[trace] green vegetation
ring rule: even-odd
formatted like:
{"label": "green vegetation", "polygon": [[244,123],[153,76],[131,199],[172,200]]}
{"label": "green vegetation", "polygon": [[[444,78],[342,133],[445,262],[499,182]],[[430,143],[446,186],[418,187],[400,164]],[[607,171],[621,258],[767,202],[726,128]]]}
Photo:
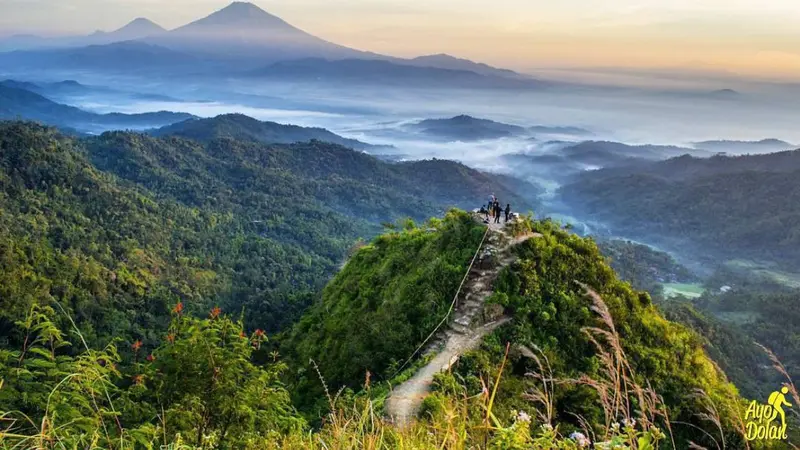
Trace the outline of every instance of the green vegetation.
{"label": "green vegetation", "polygon": [[786,267],[795,267],[800,260],[800,186],[797,182],[800,171],[800,151],[766,155],[701,159],[686,156],[658,163],[597,171],[581,175],[576,182],[561,189],[565,199],[596,219],[606,221],[620,233],[657,242],[666,241],[688,254],[710,261],[745,258],[760,261],[776,262]]}
{"label": "green vegetation", "polygon": [[229,138],[237,140],[260,142],[270,144],[282,143],[287,144],[317,140],[345,146],[356,149],[365,149],[373,147],[357,140],[344,138],[322,128],[311,128],[260,121],[241,114],[228,114],[206,119],[192,119],[166,126],[157,130],[153,134],[159,136],[178,136],[205,142],[221,138]]}
{"label": "green vegetation", "polygon": [[[0,244],[0,330],[22,317],[32,304],[56,301],[72,315],[89,342],[107,342],[112,336],[143,340],[149,344],[157,341],[157,333],[165,328],[168,306],[182,300],[190,312],[205,311],[217,305],[229,311],[244,311],[248,329],[260,328],[274,332],[297,320],[358,237],[378,234],[381,222],[408,217],[428,217],[445,210],[450,201],[483,198],[483,193],[492,190],[507,192],[488,177],[457,164],[435,161],[395,166],[351,150],[318,142],[291,146],[273,146],[228,140],[213,141],[207,144],[176,138],[160,139],[141,134],[116,132],[82,140],[61,136],[52,129],[24,123],[4,123],[0,125]],[[444,187],[437,172],[454,169],[454,186]]]}
{"label": "green vegetation", "polygon": [[[325,388],[319,395],[329,410],[320,428],[312,431],[290,404],[290,393],[278,380],[287,367],[268,347],[263,330],[246,335],[242,322],[232,320],[216,307],[203,319],[189,318],[182,302],[170,306],[169,326],[151,347],[139,340],[109,345],[98,351],[84,345],[77,328],[60,329],[50,319],[61,314],[48,307],[34,306],[12,327],[23,338],[18,348],[0,351],[2,448],[151,448],[165,444],[180,448],[334,448],[419,449],[480,447],[502,449],[584,449],[589,438],[625,449],[669,447],[684,448],[689,440],[709,446],[724,439],[729,448],[740,448],[741,440],[734,417],[741,413],[736,393],[701,350],[696,335],[663,319],[644,295],[617,280],[592,242],[575,236],[546,221],[528,224],[545,237],[529,240],[518,249],[522,260],[502,275],[495,300],[504,305],[516,320],[487,340],[482,348],[463,357],[454,371],[438,376],[435,393],[426,401],[425,417],[410,429],[398,430],[380,418],[380,380],[363,373],[350,385],[362,394],[336,393]],[[392,232],[359,250],[326,292],[325,304],[337,290],[350,304],[354,321],[370,302],[401,303],[403,295],[392,295],[395,288],[413,296],[417,285],[431,289],[443,278],[426,270],[390,271],[397,264],[418,265],[416,256],[446,254],[433,267],[461,259],[460,245],[475,244],[482,230],[463,213],[451,212],[444,221],[431,221],[431,231],[406,224],[404,231]],[[423,315],[401,316],[392,319],[373,315],[370,321],[383,326],[381,339],[425,326]],[[368,282],[354,286],[347,283],[361,270],[373,273]],[[694,415],[713,406],[709,422]],[[574,278],[585,278],[598,293],[574,282]],[[374,281],[394,278],[416,286]],[[328,316],[318,317],[326,325]]]}
{"label": "green vegetation", "polygon": [[[514,319],[487,338],[480,349],[463,356],[452,371],[439,376],[419,425],[398,431],[380,418],[382,403],[395,373],[442,317],[484,233],[483,226],[458,209],[416,227],[413,221],[492,191],[505,199],[515,195],[486,175],[442,160],[392,165],[342,147],[315,142],[285,146],[221,139],[204,142],[117,132],[86,139],[66,138],[50,128],[16,122],[0,124],[0,333],[9,339],[0,343],[0,448],[52,449],[73,448],[307,448],[419,448],[576,449],[584,441],[573,430],[626,448],[687,447],[690,440],[710,448],[723,439],[729,448],[741,448],[739,395],[702,349],[711,341],[664,318],[646,294],[617,279],[594,242],[571,234],[553,222],[524,219],[514,228],[543,234],[518,246],[519,261],[501,271],[491,300]],[[368,244],[352,246],[358,237],[376,234],[382,221],[400,223]],[[764,319],[754,331],[767,340],[790,316],[783,322]],[[720,351],[728,368],[740,368],[731,347]],[[778,355],[794,358],[792,340],[779,341]],[[743,310],[752,298],[706,308]],[[350,249],[351,257],[318,297],[319,291]],[[791,295],[769,299],[778,310],[790,309]],[[279,341],[267,341],[267,333],[282,330]]]}
{"label": "green vegetation", "polygon": [[246,336],[241,322],[234,322],[213,309],[210,320],[198,320],[184,316],[180,303],[173,309],[171,325],[156,348],[147,348],[138,340],[130,344],[129,357],[121,357],[116,345],[110,344],[98,350],[85,347],[81,334],[62,332],[51,320],[55,313],[51,308],[33,306],[24,320],[16,323],[16,330],[26,337],[19,350],[0,350],[0,424],[9,432],[0,434],[0,448],[54,449],[59,448],[151,448],[178,442],[189,448],[243,448],[250,443],[305,428],[305,423],[297,417],[290,403],[288,393],[279,382],[279,375],[286,367],[280,363],[254,365],[251,356],[267,339],[260,329]]}
{"label": "green vegetation", "polygon": [[[479,226],[467,213],[452,211],[442,221],[434,219],[420,228],[408,224],[406,229],[383,235],[357,252],[323,291],[322,300],[312,308],[294,328],[287,342],[287,349],[292,349],[303,366],[310,359],[315,360],[327,382],[334,386],[358,387],[368,371],[378,379],[389,379],[444,317],[466,269],[484,234],[484,227]],[[321,396],[317,374],[302,370],[302,404],[319,400]]]}
{"label": "green vegetation", "polygon": [[646,245],[635,243],[630,241],[614,240],[604,240],[597,243],[603,254],[609,258],[609,263],[621,279],[630,282],[634,288],[646,291],[656,296],[662,292],[662,284],[667,283],[673,288],[678,288],[677,284],[696,280],[696,276],[688,269],[676,262],[674,258],[667,253],[657,251]]}
{"label": "green vegetation", "polygon": [[[514,314],[515,319],[509,327],[502,329],[494,345],[488,345],[466,365],[473,364],[482,371],[490,370],[487,362],[498,361],[501,356],[500,342],[510,342],[540,349],[555,373],[569,380],[597,379],[606,371],[603,359],[596,356],[597,345],[585,331],[597,326],[597,312],[606,323],[612,319],[619,336],[619,345],[611,345],[627,355],[633,382],[650,388],[658,393],[673,420],[697,424],[694,414],[703,407],[700,401],[686,394],[699,390],[706,393],[717,406],[727,422],[728,433],[734,434],[738,394],[704,352],[698,336],[685,328],[663,318],[646,293],[634,291],[629,285],[618,280],[593,242],[568,233],[549,221],[534,223],[534,230],[543,234],[545,238],[529,240],[519,247],[520,263],[502,274],[495,291],[496,300]],[[554,400],[556,415],[562,422],[571,420],[562,411],[583,415],[590,423],[603,423],[602,398],[596,399],[592,383],[585,384],[578,381],[557,386]],[[531,387],[531,379],[522,375],[538,369],[528,357],[512,361],[512,373],[520,375],[506,380],[508,391],[497,400],[500,405],[507,401],[507,411],[521,408],[518,399]],[[588,286],[602,298],[609,312],[597,305],[597,297],[586,294],[582,284]],[[677,440],[685,439],[694,432],[686,428],[673,430]],[[470,374],[462,372],[467,386]],[[609,337],[601,334],[600,343]]]}
{"label": "green vegetation", "polygon": [[[714,295],[705,295],[694,301],[695,307],[707,316],[714,317],[734,334],[738,335],[738,341],[746,340],[749,345],[742,349],[735,341],[726,339],[719,342],[720,347],[744,374],[740,379],[742,384],[758,384],[752,388],[760,396],[768,395],[775,388],[775,375],[770,371],[764,372],[765,358],[763,350],[752,347],[753,342],[766,346],[781,360],[787,363],[789,374],[793,377],[800,375],[800,368],[795,362],[800,360],[800,345],[797,338],[800,327],[800,316],[796,306],[800,297],[800,291],[794,290],[772,293],[737,289],[724,294]],[[763,364],[754,364],[749,361],[759,360]]]}
{"label": "green vegetation", "polygon": [[698,283],[691,284],[687,283],[667,283],[663,285],[663,293],[666,298],[681,296],[689,298],[699,298],[705,291],[704,287]]}
{"label": "green vegetation", "polygon": [[[250,217],[241,217],[231,208],[181,204],[176,196],[160,198],[143,187],[129,184],[92,166],[84,155],[81,142],[58,136],[53,130],[26,124],[13,123],[0,125],[0,249],[0,300],[2,324],[21,319],[31,305],[57,302],[67,310],[90,342],[105,342],[112,337],[141,339],[150,344],[166,326],[168,306],[182,300],[190,312],[206,311],[217,304],[230,310],[247,309],[249,319],[260,322],[260,328],[277,329],[301,313],[317,286],[335,269],[336,261],[356,236],[358,224],[333,213],[320,211],[318,222],[295,222],[299,227],[291,240],[281,238],[290,228],[273,227],[274,233],[264,234],[265,225],[253,224]],[[198,188],[222,196],[212,185]],[[144,169],[128,165],[142,177],[148,176]],[[123,161],[126,147],[114,146]],[[281,222],[282,213],[273,215],[274,222]],[[16,342],[18,336],[7,333]],[[192,185],[181,187],[187,192]]]}
{"label": "green vegetation", "polygon": [[[696,416],[705,401],[688,394],[703,391],[718,407],[726,430],[726,439],[737,439],[735,418],[739,407],[737,391],[704,353],[700,337],[687,329],[664,319],[645,293],[637,292],[617,279],[594,243],[561,230],[554,222],[532,222],[531,227],[545,237],[529,240],[519,248],[520,262],[501,273],[492,301],[501,304],[516,320],[496,332],[481,349],[461,359],[453,376],[440,379],[440,393],[451,400],[478,395],[503,361],[505,342],[538,349],[561,380],[551,393],[554,409],[551,419],[562,424],[562,431],[581,429],[573,414],[578,414],[602,430],[604,421],[615,420],[602,407],[605,391],[598,394],[590,380],[602,379],[608,371],[597,351],[597,342],[606,342],[604,337],[593,337],[584,331],[597,327],[599,307],[575,280],[582,280],[604,299],[610,315],[604,317],[617,325],[619,350],[625,354],[631,371],[625,375],[635,385],[646,386],[659,394],[671,418],[702,427]],[[296,364],[301,366],[313,357],[330,388],[360,385],[369,371],[373,383],[387,380],[397,362],[410,355],[435,324],[438,315],[417,315],[413,303],[397,309],[407,297],[420,298],[424,307],[438,312],[450,301],[462,273],[455,264],[450,275],[425,276],[428,265],[441,263],[431,257],[431,249],[439,247],[442,240],[463,242],[466,235],[478,240],[480,233],[449,225],[457,216],[451,214],[434,236],[426,235],[424,230],[414,229],[385,236],[358,252],[341,273],[330,283],[320,304],[293,331],[294,340],[289,345],[301,350]],[[516,411],[532,408],[525,395],[536,387],[536,378],[524,376],[537,370],[535,360],[516,352],[510,357],[494,403],[494,415],[502,422],[512,422]],[[674,430],[675,438],[685,443],[687,439],[701,440],[689,426]],[[469,262],[468,250],[453,261]],[[433,412],[442,409],[432,403]]]}

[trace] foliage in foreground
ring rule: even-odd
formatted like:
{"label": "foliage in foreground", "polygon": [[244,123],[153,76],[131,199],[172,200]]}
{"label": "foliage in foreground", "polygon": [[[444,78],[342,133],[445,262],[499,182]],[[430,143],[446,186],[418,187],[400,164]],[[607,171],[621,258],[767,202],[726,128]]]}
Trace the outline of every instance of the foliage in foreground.
{"label": "foliage in foreground", "polygon": [[[501,271],[489,302],[499,304],[514,320],[487,339],[482,349],[462,358],[455,380],[462,390],[474,392],[502,360],[504,344],[508,342],[531,349],[539,349],[564,381],[553,388],[553,417],[574,431],[582,426],[577,414],[590,424],[605,424],[610,420],[602,405],[607,393],[588,381],[606,372],[606,358],[597,354],[598,336],[585,332],[598,324],[591,298],[587,298],[582,282],[598,293],[608,306],[604,320],[613,320],[619,335],[615,349],[626,354],[632,382],[658,393],[660,401],[673,419],[687,424],[676,429],[675,438],[682,445],[695,437],[694,427],[703,426],[695,414],[705,408],[705,402],[692,393],[701,392],[718,406],[726,438],[735,439],[740,395],[704,351],[702,338],[687,328],[665,320],[648,295],[619,280],[593,241],[571,234],[553,222],[524,220],[520,222],[543,236],[523,242],[516,250],[519,260]],[[419,229],[387,235],[357,252],[342,272],[329,284],[322,301],[294,332],[302,356],[294,362],[301,369],[312,357],[333,389],[357,386],[368,371],[378,383],[390,380],[394,363],[409,357],[443,315],[470,258],[469,251],[453,261],[452,276],[431,269],[431,249],[439,249],[438,242],[464,242],[464,229],[450,226],[429,234]],[[515,350],[508,361],[509,372],[497,394],[496,416],[506,422],[512,419],[514,410],[524,409],[524,394],[537,386],[534,380],[524,374],[536,371],[534,360]],[[410,314],[420,303],[438,314]],[[308,402],[297,403],[304,410],[321,395],[318,390]],[[315,373],[306,374],[306,386],[315,384]],[[426,295],[413,296],[408,293],[418,292]]]}
{"label": "foliage in foreground", "polygon": [[[122,370],[113,345],[101,351],[86,350],[77,358],[58,356],[59,349],[70,344],[48,318],[54,311],[35,307],[21,324],[31,342],[19,352],[2,354],[0,393],[12,393],[11,399],[29,412],[0,410],[0,449],[31,449],[98,448],[123,450],[139,448],[208,449],[214,448],[259,449],[415,449],[574,450],[585,449],[648,450],[677,448],[673,431],[675,424],[652,388],[636,384],[626,353],[619,348],[620,336],[603,300],[593,291],[587,290],[600,323],[584,331],[596,337],[596,349],[605,366],[598,377],[582,380],[605,394],[602,404],[607,419],[602,423],[581,422],[581,429],[570,432],[556,420],[553,407],[556,383],[569,382],[555,375],[544,352],[525,351],[536,364],[538,372],[528,374],[538,387],[524,394],[525,409],[516,411],[506,420],[497,413],[498,392],[511,369],[508,343],[500,364],[479,380],[482,387],[474,393],[459,385],[456,372],[441,373],[436,379],[436,392],[426,399],[422,419],[402,430],[383,419],[371,396],[369,377],[360,396],[326,394],[330,409],[320,430],[309,430],[288,404],[286,391],[274,380],[281,364],[257,368],[249,360],[266,340],[262,332],[243,336],[241,324],[224,317],[216,308],[205,321],[183,317],[180,305],[175,306],[171,327],[164,344],[140,360],[146,352],[139,341],[133,343],[135,357]],[[726,440],[719,411],[711,398],[701,392],[697,394],[707,405],[700,413],[709,423],[697,436],[707,435],[718,449],[741,448],[735,441]],[[43,409],[34,412],[15,390],[35,388]],[[791,380],[787,378],[795,403],[800,402]],[[754,443],[753,448],[762,448],[765,443]],[[691,448],[704,448],[690,441]]]}
{"label": "foliage in foreground", "polygon": [[[249,336],[244,333],[242,323],[223,316],[218,309],[212,310],[209,320],[200,320],[184,316],[181,303],[173,311],[173,320],[160,346],[148,349],[138,340],[130,344],[132,360],[122,360],[114,343],[100,350],[90,349],[79,333],[63,333],[50,321],[55,312],[48,307],[33,306],[25,319],[17,324],[25,337],[21,350],[0,351],[0,405],[0,426],[6,430],[0,436],[3,448],[152,448],[177,442],[196,448],[241,448],[252,442],[302,429],[306,426],[295,414],[287,392],[277,379],[286,366],[278,362],[259,366],[252,363],[252,356],[267,339],[260,329]],[[73,345],[84,349],[73,357],[66,351]]]}
{"label": "foliage in foreground", "polygon": [[[402,361],[409,357],[445,314],[468,265],[485,231],[469,214],[454,210],[448,213],[443,220],[433,219],[423,226],[417,227],[411,222],[403,229],[384,234],[359,250],[324,290],[321,301],[313,306],[293,330],[283,348],[294,354],[298,366],[305,367],[310,358],[317,362],[326,380],[333,386],[357,387],[367,370],[380,380],[390,379]],[[301,370],[298,377],[299,405],[317,404],[322,393],[315,371]]]}

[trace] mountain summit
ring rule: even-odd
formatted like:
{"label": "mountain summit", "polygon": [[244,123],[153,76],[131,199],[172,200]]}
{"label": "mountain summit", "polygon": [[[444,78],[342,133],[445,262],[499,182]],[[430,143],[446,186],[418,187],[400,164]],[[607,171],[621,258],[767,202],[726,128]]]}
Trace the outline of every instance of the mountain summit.
{"label": "mountain summit", "polygon": [[511,70],[493,67],[483,63],[480,63],[446,54],[429,55],[421,56],[408,60],[403,63],[418,66],[439,68],[453,70],[461,70],[474,72],[483,75],[509,77],[514,78],[523,76]]}
{"label": "mountain summit", "polygon": [[249,28],[260,27],[281,28],[289,30],[294,30],[302,33],[302,31],[290,25],[282,19],[267,12],[252,3],[246,2],[235,2],[222,9],[217,11],[206,17],[195,21],[177,29],[176,31],[200,30],[212,27],[245,26]]}
{"label": "mountain summit", "polygon": [[109,44],[111,43],[138,39],[161,34],[167,32],[164,28],[148,19],[139,17],[118,29],[108,32],[98,31],[76,42],[76,44],[95,45]]}
{"label": "mountain summit", "polygon": [[118,35],[127,34],[135,34],[139,37],[155,34],[166,31],[164,28],[152,21],[146,18],[141,17],[135,19],[119,29],[110,33],[120,34]]}
{"label": "mountain summit", "polygon": [[236,2],[209,15],[149,41],[154,44],[177,50],[243,61],[250,63],[310,57],[315,57],[335,59],[364,57],[365,53],[326,41],[297,28],[251,3]]}

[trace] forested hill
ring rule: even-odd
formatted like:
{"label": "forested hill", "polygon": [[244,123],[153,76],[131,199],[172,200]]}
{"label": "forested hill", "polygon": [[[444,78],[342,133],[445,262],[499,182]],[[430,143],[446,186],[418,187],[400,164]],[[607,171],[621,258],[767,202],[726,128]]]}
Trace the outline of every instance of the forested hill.
{"label": "forested hill", "polygon": [[487,176],[454,163],[436,162],[442,170],[454,170],[463,185],[441,186],[436,172],[414,169],[414,164],[395,166],[346,148],[319,142],[276,147],[224,139],[205,144],[178,138],[161,139],[137,133],[116,132],[82,140],[61,136],[56,130],[28,123],[6,122],[0,124],[0,319],[3,330],[21,318],[31,303],[59,302],[75,319],[90,341],[114,337],[142,339],[146,344],[158,338],[173,305],[182,301],[187,311],[204,313],[215,304],[229,311],[246,311],[247,326],[274,331],[294,321],[333,272],[356,239],[378,234],[382,222],[440,214],[457,200],[481,203],[487,191],[504,192],[507,198],[518,198]]}
{"label": "forested hill", "polygon": [[169,195],[194,205],[227,201],[238,204],[248,202],[242,213],[257,221],[274,214],[285,215],[289,221],[302,212],[304,203],[324,206],[337,212],[376,223],[406,217],[421,219],[443,214],[451,206],[470,208],[479,207],[487,195],[493,192],[502,200],[509,202],[518,210],[526,211],[535,206],[528,199],[535,196],[528,184],[520,182],[521,189],[505,178],[489,175],[452,161],[441,160],[419,161],[396,164],[384,162],[372,156],[341,146],[318,141],[290,144],[268,144],[224,138],[201,142],[175,137],[155,138],[147,135],[123,132],[113,132],[85,140],[90,159],[101,169],[111,171],[123,178],[148,186],[161,195]]}
{"label": "forested hill", "polygon": [[685,156],[657,163],[633,167],[609,169],[583,173],[560,191],[564,200],[594,219],[606,222],[616,231],[634,237],[668,242],[696,256],[711,258],[747,258],[780,262],[795,267],[800,260],[800,150],[773,154],[735,157],[717,156],[707,159]]}
{"label": "forested hill", "polygon": [[21,119],[41,121],[54,126],[86,132],[93,132],[117,127],[140,129],[163,126],[192,118],[192,114],[164,111],[135,114],[114,113],[98,114],[55,102],[35,92],[22,88],[25,84],[11,81],[0,82],[0,120]]}
{"label": "forested hill", "polygon": [[203,119],[191,119],[163,127],[151,133],[157,136],[179,136],[206,142],[218,138],[230,138],[245,141],[251,141],[267,143],[290,143],[317,140],[341,145],[356,149],[367,149],[374,146],[357,140],[345,138],[323,128],[312,128],[261,121],[241,114],[226,114],[215,117]]}
{"label": "forested hill", "polygon": [[[632,400],[630,409],[643,408],[642,417],[648,416],[646,402],[661,401],[670,420],[704,428],[696,413],[708,399],[716,403],[731,449],[743,444],[741,436],[736,436],[734,417],[739,396],[705,353],[698,337],[683,326],[665,320],[645,292],[637,292],[617,278],[593,242],[570,233],[548,220],[537,222],[525,221],[516,227],[519,231],[533,230],[543,235],[520,244],[515,251],[519,260],[501,271],[488,301],[513,320],[486,339],[481,349],[460,357],[454,369],[436,377],[433,395],[422,405],[425,417],[444,418],[456,407],[461,421],[478,426],[486,413],[478,400],[467,407],[453,405],[478,396],[498,376],[498,367],[505,364],[501,383],[496,386],[492,413],[499,424],[512,422],[518,411],[535,411],[547,417],[565,433],[582,427],[579,416],[601,431],[603,418],[616,417],[607,403],[616,390],[605,382],[620,382],[631,396],[651,394],[635,391],[651,389],[661,400]],[[283,349],[294,356],[298,378],[295,394],[299,405],[307,409],[326,400],[317,374],[306,365],[312,358],[331,389],[362,386],[365,374],[377,386],[394,377],[396,371],[444,317],[484,230],[469,215],[453,210],[442,220],[433,220],[421,228],[407,229],[382,236],[358,251],[325,289],[322,298],[293,330]],[[673,432],[678,448],[688,448],[688,440],[713,443],[694,428],[674,426]],[[588,296],[578,281],[585,282],[603,298]],[[538,375],[558,380],[543,389]],[[613,362],[615,358],[605,351],[624,355],[625,361]],[[400,375],[398,381],[406,380],[415,368]],[[552,447],[501,447],[496,448],[556,448]],[[505,360],[507,342],[512,348]]]}
{"label": "forested hill", "polygon": [[654,175],[674,180],[687,180],[715,175],[751,171],[763,172],[784,173],[800,170],[800,149],[796,150],[764,154],[731,156],[720,154],[704,158],[686,154],[663,161],[642,163],[633,169],[627,167],[613,168],[587,173],[582,178],[603,178],[609,175],[620,175],[628,173],[634,170],[638,173]]}

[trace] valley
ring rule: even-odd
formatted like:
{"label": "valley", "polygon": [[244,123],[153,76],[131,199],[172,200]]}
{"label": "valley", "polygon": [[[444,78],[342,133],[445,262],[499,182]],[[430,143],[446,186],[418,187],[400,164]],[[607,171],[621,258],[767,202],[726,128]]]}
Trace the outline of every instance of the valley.
{"label": "valley", "polygon": [[[799,322],[793,317],[800,294],[800,143],[796,106],[800,93],[792,83],[724,76],[655,77],[650,84],[583,80],[580,71],[509,69],[443,53],[396,56],[341,44],[307,31],[253,3],[236,2],[177,25],[140,17],[117,29],[62,36],[0,35],[0,360],[0,448],[381,449],[497,448],[503,450],[609,448],[750,448],[741,431],[742,405],[800,377]],[[495,224],[478,212],[493,197],[512,218]],[[800,441],[796,417],[791,416],[787,445]]]}

